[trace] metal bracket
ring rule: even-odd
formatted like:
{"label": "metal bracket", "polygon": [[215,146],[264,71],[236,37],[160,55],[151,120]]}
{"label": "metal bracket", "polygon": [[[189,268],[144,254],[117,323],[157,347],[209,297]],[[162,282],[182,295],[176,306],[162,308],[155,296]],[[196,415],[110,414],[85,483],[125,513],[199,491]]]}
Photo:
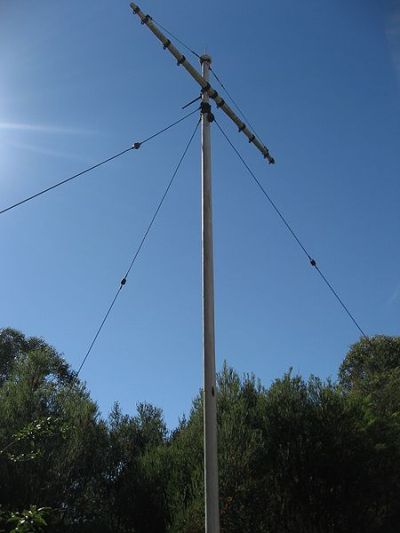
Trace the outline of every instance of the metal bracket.
{"label": "metal bracket", "polygon": [[214,116],[211,110],[212,109],[210,104],[207,102],[201,102],[200,108],[201,112],[202,115],[206,115],[208,120],[210,123],[214,121]]}

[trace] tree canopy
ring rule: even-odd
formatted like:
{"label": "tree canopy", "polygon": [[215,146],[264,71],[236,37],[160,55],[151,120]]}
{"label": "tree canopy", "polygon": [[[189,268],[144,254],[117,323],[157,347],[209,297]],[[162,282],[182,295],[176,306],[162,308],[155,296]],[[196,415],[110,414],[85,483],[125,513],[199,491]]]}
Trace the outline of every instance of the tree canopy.
{"label": "tree canopy", "polygon": [[[306,379],[290,371],[266,388],[252,375],[240,376],[225,363],[218,377],[218,432],[220,487],[221,532],[292,533],[397,532],[400,515],[400,338],[378,336],[368,340],[364,338],[351,347],[340,368],[337,381],[323,381],[313,376]],[[0,331],[0,499],[3,530],[9,531],[23,520],[27,531],[140,532],[172,532],[195,533],[204,531],[203,490],[203,428],[201,391],[194,399],[190,412],[173,431],[167,431],[161,408],[145,403],[138,404],[134,415],[124,414],[117,402],[106,419],[101,417],[94,401],[60,354],[42,339],[25,337],[22,333],[8,328]]]}

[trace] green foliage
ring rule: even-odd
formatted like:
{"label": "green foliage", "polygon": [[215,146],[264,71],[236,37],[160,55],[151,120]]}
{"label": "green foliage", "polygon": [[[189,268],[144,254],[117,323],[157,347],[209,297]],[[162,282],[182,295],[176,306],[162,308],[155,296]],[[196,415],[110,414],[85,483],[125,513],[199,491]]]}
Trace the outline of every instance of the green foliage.
{"label": "green foliage", "polygon": [[[351,348],[340,369],[338,383],[311,377],[307,380],[289,372],[266,389],[251,375],[240,376],[225,364],[217,380],[221,533],[344,533],[350,531],[369,533],[396,533],[400,517],[400,339],[380,336],[369,340],[363,339]],[[0,500],[3,505],[1,527],[6,531],[26,531],[138,533],[199,533],[204,531],[203,440],[202,394],[195,397],[189,417],[183,418],[174,432],[168,433],[161,409],[141,402],[133,416],[124,414],[116,402],[107,420],[102,420],[86,390],[59,354],[40,339],[26,337],[12,329],[0,330]]]}
{"label": "green foliage", "polygon": [[[100,448],[102,428],[97,419],[97,408],[89,398],[83,386],[79,384],[63,359],[40,339],[26,339],[19,333],[9,329],[0,333],[0,360],[2,364],[4,379],[0,389],[0,451],[0,501],[11,510],[28,509],[32,505],[56,508],[68,506],[71,516],[85,517],[86,509],[85,493],[93,483],[93,472],[97,454],[101,453]],[[32,348],[29,352],[23,351]]]}
{"label": "green foliage", "polygon": [[365,393],[375,392],[389,381],[393,380],[398,381],[400,372],[400,337],[377,336],[369,339],[362,338],[359,342],[352,346],[340,367],[339,374],[340,383],[347,390],[359,390]]}
{"label": "green foliage", "polygon": [[7,522],[12,525],[11,533],[28,533],[43,532],[47,525],[45,517],[50,509],[45,507],[38,508],[35,506],[30,506],[29,510],[25,510],[21,512],[11,512]]}
{"label": "green foliage", "polygon": [[[58,434],[62,436],[66,434],[68,427],[61,419],[50,416],[37,419],[27,425],[11,436],[12,440],[8,447],[2,450],[1,453],[6,453],[10,461],[16,462],[29,461],[42,457],[45,452],[45,441]],[[15,450],[20,449],[22,444],[29,451],[15,453]],[[6,452],[9,447],[14,451],[12,452]]]}

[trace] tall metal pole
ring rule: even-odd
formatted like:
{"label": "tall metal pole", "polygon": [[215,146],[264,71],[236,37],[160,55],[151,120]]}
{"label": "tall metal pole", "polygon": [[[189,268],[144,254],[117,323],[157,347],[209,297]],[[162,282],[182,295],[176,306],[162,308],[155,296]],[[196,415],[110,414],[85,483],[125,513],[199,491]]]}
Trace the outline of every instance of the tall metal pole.
{"label": "tall metal pole", "polygon": [[[217,417],[216,394],[215,345],[214,320],[214,294],[212,216],[211,158],[211,145],[210,124],[213,119],[207,91],[203,91],[201,107],[202,115],[202,243],[203,289],[203,333],[204,367],[203,402],[204,416],[204,458],[205,514],[205,533],[219,533],[219,500],[217,446]],[[211,59],[208,55],[203,55],[200,60],[202,65],[202,76],[208,82]]]}

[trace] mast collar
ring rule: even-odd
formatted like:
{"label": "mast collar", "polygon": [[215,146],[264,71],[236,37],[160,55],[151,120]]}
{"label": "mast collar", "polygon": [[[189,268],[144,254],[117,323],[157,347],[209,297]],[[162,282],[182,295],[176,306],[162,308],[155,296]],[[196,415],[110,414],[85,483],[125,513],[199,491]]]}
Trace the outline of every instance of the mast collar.
{"label": "mast collar", "polygon": [[212,61],[211,56],[210,56],[207,54],[202,54],[204,55],[200,56],[200,62],[202,65],[205,61],[206,62],[210,64],[211,64]]}

